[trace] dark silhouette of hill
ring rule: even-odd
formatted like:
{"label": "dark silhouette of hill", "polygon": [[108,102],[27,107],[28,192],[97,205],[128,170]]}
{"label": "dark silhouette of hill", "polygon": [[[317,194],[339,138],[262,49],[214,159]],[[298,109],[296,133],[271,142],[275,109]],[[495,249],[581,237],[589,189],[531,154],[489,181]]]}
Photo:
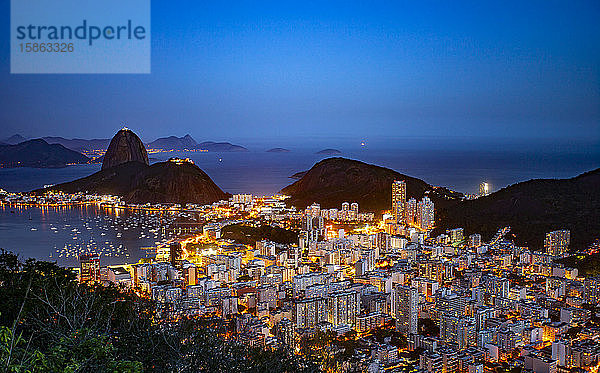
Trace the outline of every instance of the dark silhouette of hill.
{"label": "dark silhouette of hill", "polygon": [[196,148],[198,144],[189,134],[184,135],[186,136],[181,137],[171,136],[157,139],[153,141],[148,144],[148,148],[152,149],[173,150],[191,150]]}
{"label": "dark silhouette of hill", "polygon": [[68,139],[61,137],[52,136],[43,137],[43,139],[50,144],[60,144],[68,148],[79,152],[95,150],[104,149],[108,147],[110,143],[110,139],[80,139],[78,138]]}
{"label": "dark silhouette of hill", "polygon": [[207,150],[211,152],[245,152],[249,150],[244,147],[239,145],[235,145],[228,142],[220,142],[206,141],[197,145],[197,149]]}
{"label": "dark silhouette of hill", "polygon": [[402,174],[390,169],[365,163],[360,161],[337,157],[323,160],[317,163],[297,181],[281,190],[283,194],[291,196],[288,202],[299,208],[303,208],[315,202],[320,203],[323,208],[340,208],[341,202],[358,202],[360,211],[370,211],[379,212],[391,209],[391,185],[394,180],[404,180],[407,185],[407,198],[413,198],[421,199],[424,195],[428,195],[436,205],[445,205],[462,195],[444,188],[434,187],[419,179]]}
{"label": "dark silhouette of hill", "polygon": [[265,152],[278,153],[286,153],[290,152],[290,150],[285,148],[276,147],[268,150]]}
{"label": "dark silhouette of hill", "polygon": [[126,202],[139,204],[148,203],[186,203],[207,204],[227,198],[227,194],[220,189],[205,172],[195,165],[187,162],[179,163],[169,161],[157,163],[150,166],[136,161],[130,161],[98,172],[90,176],[66,183],[57,185],[47,189],[38,191],[56,190],[71,193],[83,192],[115,195],[122,196]]}
{"label": "dark silhouette of hill", "polygon": [[22,142],[15,145],[0,145],[0,167],[6,168],[19,167],[52,168],[64,167],[68,164],[74,164],[87,163],[91,160],[82,154],[66,148],[59,144],[49,144],[42,139],[35,139]]}
{"label": "dark silhouette of hill", "polygon": [[23,142],[27,141],[28,139],[19,134],[16,134],[14,135],[4,139],[2,139],[2,142],[9,145],[16,145]]}
{"label": "dark silhouette of hill", "polygon": [[487,196],[472,200],[465,200],[436,211],[437,232],[441,232],[447,228],[464,227],[467,234],[481,233],[484,239],[490,239],[500,227],[510,226],[517,243],[535,249],[542,249],[545,233],[559,229],[571,229],[571,249],[583,249],[600,236],[600,168],[569,179],[536,179],[509,186]]}
{"label": "dark silhouette of hill", "polygon": [[102,166],[102,170],[104,170],[126,162],[135,161],[148,165],[149,163],[147,152],[145,146],[137,135],[132,131],[127,128],[123,128],[117,132],[111,140],[108,148],[104,155]]}
{"label": "dark silhouette of hill", "polygon": [[331,155],[338,155],[343,153],[341,151],[336,149],[332,149],[328,148],[329,149],[324,149],[317,152],[316,153],[316,154]]}

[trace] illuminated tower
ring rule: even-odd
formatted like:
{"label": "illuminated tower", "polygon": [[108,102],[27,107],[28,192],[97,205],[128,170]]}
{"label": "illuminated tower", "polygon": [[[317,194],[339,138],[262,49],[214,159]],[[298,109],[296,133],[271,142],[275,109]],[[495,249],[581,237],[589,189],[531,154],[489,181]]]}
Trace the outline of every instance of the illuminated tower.
{"label": "illuminated tower", "polygon": [[406,192],[406,183],[401,180],[395,180],[392,184],[392,213],[395,221],[399,224],[405,224],[405,214]]}
{"label": "illuminated tower", "polygon": [[421,229],[425,230],[429,230],[433,229],[435,221],[434,204],[428,197],[424,197],[417,205],[416,223]]}
{"label": "illuminated tower", "polygon": [[405,220],[406,224],[411,225],[415,224],[416,218],[417,202],[415,198],[411,198],[406,202],[405,213]]}
{"label": "illuminated tower", "polygon": [[482,182],[479,187],[479,196],[486,196],[488,195],[490,191],[490,187],[489,183],[486,182]]}
{"label": "illuminated tower", "polygon": [[97,254],[83,254],[79,256],[80,266],[80,282],[96,281],[100,281],[100,256]]}
{"label": "illuminated tower", "polygon": [[410,287],[397,284],[392,290],[392,304],[392,315],[396,320],[397,329],[401,332],[407,334],[417,334],[418,318],[418,302],[419,298],[417,289]]}
{"label": "illuminated tower", "polygon": [[548,255],[559,256],[566,252],[570,243],[570,230],[558,230],[547,233],[544,242],[544,247]]}

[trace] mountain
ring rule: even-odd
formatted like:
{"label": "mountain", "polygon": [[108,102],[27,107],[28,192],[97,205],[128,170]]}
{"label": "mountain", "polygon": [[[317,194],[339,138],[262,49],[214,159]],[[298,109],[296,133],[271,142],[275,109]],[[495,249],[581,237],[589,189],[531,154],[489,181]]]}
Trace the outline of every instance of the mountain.
{"label": "mountain", "polygon": [[112,139],[103,159],[102,170],[104,170],[126,162],[135,161],[140,162],[146,165],[149,165],[148,155],[144,145],[137,135],[127,128],[120,129]]}
{"label": "mountain", "polygon": [[3,140],[1,141],[9,145],[14,145],[27,141],[28,139],[18,134],[16,134]]}
{"label": "mountain", "polygon": [[463,227],[466,234],[479,233],[486,239],[491,238],[500,227],[509,226],[518,244],[536,249],[542,249],[545,233],[559,229],[571,229],[571,248],[584,248],[600,236],[600,168],[570,179],[536,179],[511,185],[485,197],[459,202],[436,211],[437,232],[441,232],[448,228]]}
{"label": "mountain", "polygon": [[278,148],[273,148],[266,151],[266,152],[277,153],[287,153],[291,151],[288,149],[277,147]]}
{"label": "mountain", "polygon": [[17,167],[52,168],[64,167],[68,164],[81,163],[87,163],[91,160],[83,155],[58,144],[49,144],[45,141],[41,139],[35,139],[33,140],[25,141],[15,145],[4,145],[0,146],[0,167],[6,168]]}
{"label": "mountain", "polygon": [[226,142],[218,142],[206,141],[198,144],[196,148],[206,150],[212,152],[245,152],[249,150],[242,146],[236,145]]}
{"label": "mountain", "polygon": [[56,190],[71,193],[83,192],[116,195],[122,196],[126,202],[139,204],[148,203],[188,203],[207,204],[224,199],[228,197],[202,170],[192,163],[186,162],[174,162],[170,161],[157,163],[150,166],[141,162],[130,161],[100,171],[90,176],[70,182],[57,185],[47,189],[35,191],[40,192],[51,190]]}
{"label": "mountain", "polygon": [[196,149],[198,143],[188,134],[183,137],[169,136],[170,137],[159,138],[154,141],[147,144],[149,149],[172,150],[187,150]]}
{"label": "mountain", "polygon": [[316,153],[316,154],[333,155],[338,155],[342,153],[340,150],[328,148],[329,149],[324,149],[317,152]]}
{"label": "mountain", "polygon": [[247,148],[241,146],[232,144],[228,142],[217,142],[207,141],[198,144],[189,134],[182,137],[171,136],[157,139],[147,145],[149,149],[166,150],[164,151],[172,150],[179,151],[197,149],[212,152],[234,152],[247,151]]}
{"label": "mountain", "polygon": [[380,212],[391,208],[391,185],[394,180],[404,180],[407,185],[407,197],[420,199],[426,194],[437,204],[446,204],[450,201],[462,197],[459,193],[452,192],[444,188],[434,187],[419,179],[404,175],[390,169],[358,161],[337,157],[323,160],[317,163],[297,181],[283,189],[282,193],[290,196],[289,203],[301,209],[317,201],[324,208],[340,208],[342,202],[358,202],[360,210]]}
{"label": "mountain", "polygon": [[42,138],[50,144],[60,144],[68,148],[79,152],[96,150],[105,149],[109,146],[110,139],[80,139],[78,138],[68,139],[61,137],[55,137],[50,136]]}

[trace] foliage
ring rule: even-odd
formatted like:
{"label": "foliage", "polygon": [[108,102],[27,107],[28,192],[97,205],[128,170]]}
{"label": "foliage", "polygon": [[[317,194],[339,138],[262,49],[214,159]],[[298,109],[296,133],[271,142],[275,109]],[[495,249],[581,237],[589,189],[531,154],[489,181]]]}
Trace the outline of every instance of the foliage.
{"label": "foliage", "polygon": [[262,225],[259,227],[253,227],[248,225],[238,224],[223,227],[222,238],[235,240],[237,242],[248,245],[254,245],[256,242],[264,239],[278,243],[285,244],[292,244],[298,242],[298,233],[294,231],[274,226],[266,225]]}
{"label": "foliage", "polygon": [[420,335],[427,336],[438,336],[440,331],[440,329],[437,325],[432,319],[426,318],[420,318],[418,321],[418,331]]}
{"label": "foliage", "polygon": [[213,318],[190,318],[172,322],[158,321],[155,303],[132,292],[112,286],[78,284],[73,272],[51,263],[33,260],[21,261],[13,254],[2,252],[0,256],[0,298],[2,302],[0,317],[0,371],[19,372],[154,372],[269,372],[315,371],[316,367],[282,350],[268,350],[261,347],[248,347],[226,338],[227,325],[224,320]]}
{"label": "foliage", "polygon": [[579,269],[579,275],[584,277],[600,275],[600,253],[596,253],[589,255],[575,255],[560,259],[555,262],[563,264],[567,267]]}

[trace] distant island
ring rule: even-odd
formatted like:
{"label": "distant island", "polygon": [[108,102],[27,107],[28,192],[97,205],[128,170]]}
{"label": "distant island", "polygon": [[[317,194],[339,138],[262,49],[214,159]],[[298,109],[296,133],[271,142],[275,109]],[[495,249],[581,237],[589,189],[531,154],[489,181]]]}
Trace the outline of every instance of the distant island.
{"label": "distant island", "polygon": [[326,149],[321,150],[317,152],[316,153],[316,154],[329,155],[338,155],[343,153],[340,150],[328,148]]}
{"label": "distant island", "polygon": [[171,136],[157,139],[147,144],[147,148],[154,150],[174,151],[197,150],[202,150],[212,152],[240,152],[249,151],[245,147],[227,142],[219,142],[207,141],[200,143],[198,143],[188,134],[182,137]]}
{"label": "distant island", "polygon": [[278,153],[286,153],[290,152],[290,150],[285,148],[276,147],[268,150],[265,152]]}
{"label": "distant island", "polygon": [[59,144],[50,144],[42,139],[26,140],[15,145],[0,145],[0,167],[5,168],[25,167],[40,168],[58,168],[65,167],[70,164],[82,164],[89,163],[91,159],[82,154],[67,148]]}

